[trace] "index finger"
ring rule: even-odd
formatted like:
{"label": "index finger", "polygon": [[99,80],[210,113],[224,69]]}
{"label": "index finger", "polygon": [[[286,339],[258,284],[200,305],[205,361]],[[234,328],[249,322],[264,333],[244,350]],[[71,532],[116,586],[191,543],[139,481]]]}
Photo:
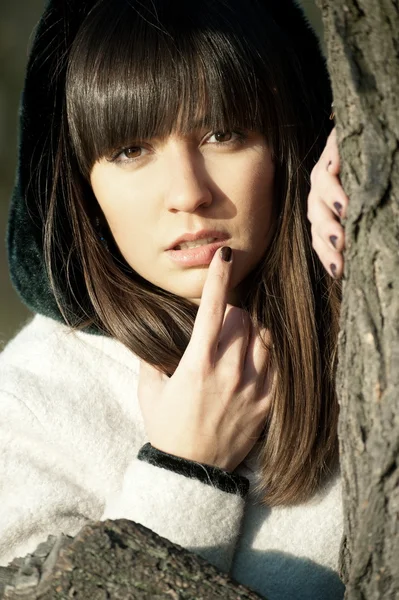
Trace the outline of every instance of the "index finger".
{"label": "index finger", "polygon": [[[217,250],[210,263],[203,289],[199,308],[196,317],[189,347],[195,347],[196,356],[198,357],[198,353],[209,355],[216,349],[219,339],[227,303],[227,296],[232,268],[233,251],[227,246]],[[222,253],[229,254],[229,249],[231,253],[229,262],[223,259]]]}

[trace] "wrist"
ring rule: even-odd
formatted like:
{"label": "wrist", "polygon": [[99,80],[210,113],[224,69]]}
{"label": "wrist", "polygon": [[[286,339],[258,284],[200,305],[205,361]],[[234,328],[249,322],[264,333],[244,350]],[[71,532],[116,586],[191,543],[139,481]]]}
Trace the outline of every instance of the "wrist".
{"label": "wrist", "polygon": [[160,468],[166,469],[193,479],[197,479],[203,483],[210,485],[228,493],[238,494],[245,499],[249,489],[249,482],[247,478],[240,475],[229,472],[222,468],[216,466],[208,465],[199,461],[195,461],[167,453],[152,446],[151,443],[146,443],[140,450],[138,454],[138,459]]}

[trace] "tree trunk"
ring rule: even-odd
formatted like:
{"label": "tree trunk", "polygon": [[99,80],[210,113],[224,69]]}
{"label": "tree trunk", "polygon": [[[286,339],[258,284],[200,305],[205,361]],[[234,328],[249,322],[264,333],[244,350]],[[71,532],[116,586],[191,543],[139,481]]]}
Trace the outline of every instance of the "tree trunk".
{"label": "tree trunk", "polygon": [[344,286],[337,386],[341,406],[339,432],[344,491],[345,535],[342,557],[348,600],[399,599],[399,281],[399,0],[315,0],[322,11],[329,67],[334,95],[334,107],[341,161],[342,182],[350,202],[345,228],[346,242]]}
{"label": "tree trunk", "polygon": [[261,596],[238,583],[199,556],[171,542],[139,524],[125,520],[92,523],[84,527],[75,538],[61,535],[57,537],[52,536],[31,555],[24,559],[15,559],[8,568],[0,567],[0,600],[66,600],[72,598],[79,600],[200,600],[262,600]]}

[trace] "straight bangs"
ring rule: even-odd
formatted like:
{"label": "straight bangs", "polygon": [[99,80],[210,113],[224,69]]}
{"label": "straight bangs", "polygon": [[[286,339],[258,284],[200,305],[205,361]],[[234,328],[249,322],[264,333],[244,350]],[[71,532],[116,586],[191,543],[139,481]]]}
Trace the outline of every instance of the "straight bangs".
{"label": "straight bangs", "polygon": [[[253,31],[253,21],[231,2],[230,13],[218,14],[216,3],[174,2],[162,11],[154,4],[154,13],[145,13],[142,4],[122,0],[117,2],[99,1],[83,23],[71,50],[67,74],[66,88],[68,125],[74,150],[83,174],[88,177],[95,162],[133,143],[157,137],[161,139],[172,133],[187,133],[199,127],[215,131],[240,129],[260,131],[265,134],[272,152],[278,152],[278,106],[275,93],[281,85],[273,75],[280,67],[275,45],[265,52],[266,28]],[[267,65],[258,57],[271,55]],[[246,22],[251,24],[248,31],[241,29]]]}

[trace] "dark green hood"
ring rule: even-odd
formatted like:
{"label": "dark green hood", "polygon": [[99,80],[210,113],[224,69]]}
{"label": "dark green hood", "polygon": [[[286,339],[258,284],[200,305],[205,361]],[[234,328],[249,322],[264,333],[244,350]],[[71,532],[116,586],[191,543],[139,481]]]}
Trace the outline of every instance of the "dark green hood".
{"label": "dark green hood", "polygon": [[[15,188],[12,195],[7,236],[8,258],[12,282],[20,297],[31,311],[63,321],[49,283],[43,256],[43,217],[40,213],[45,211],[45,197],[53,176],[54,167],[51,158],[57,145],[60,126],[60,112],[63,98],[68,50],[84,18],[95,4],[94,0],[50,0],[37,29],[28,64],[20,115],[19,161]],[[328,76],[318,41],[299,7],[292,0],[259,0],[265,4],[275,20],[288,37],[294,40],[294,46],[304,64],[309,65],[308,73],[303,74],[321,102],[325,113],[331,101]],[[71,301],[71,295],[65,294],[65,306],[69,314],[83,318],[81,306],[90,311],[79,265],[75,265],[72,274],[75,298]],[[61,294],[67,290],[67,281],[60,268],[60,280]],[[66,217],[62,224],[63,236],[72,236]],[[72,246],[72,241],[72,237],[63,245],[64,249]],[[116,11],[119,0],[107,0],[114,1]],[[39,161],[42,167],[38,170]]]}

